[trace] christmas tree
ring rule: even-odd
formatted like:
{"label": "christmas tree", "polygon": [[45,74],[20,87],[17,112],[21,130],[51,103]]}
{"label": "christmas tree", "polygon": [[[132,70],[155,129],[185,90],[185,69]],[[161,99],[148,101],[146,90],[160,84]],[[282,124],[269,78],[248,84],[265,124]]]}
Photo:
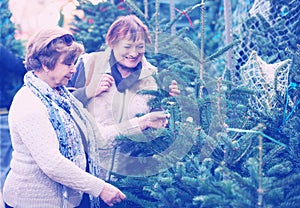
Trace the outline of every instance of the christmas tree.
{"label": "christmas tree", "polygon": [[71,24],[71,29],[73,30],[75,38],[81,41],[84,45],[86,52],[91,52],[101,50],[101,48],[105,47],[105,35],[109,27],[112,23],[118,16],[125,15],[128,11],[123,3],[119,3],[118,5],[112,4],[109,2],[102,2],[95,5],[89,1],[85,0],[78,0],[79,3],[76,9],[83,11],[84,15],[83,19],[75,15],[75,20]]}
{"label": "christmas tree", "polygon": [[15,34],[16,28],[15,24],[11,22],[12,13],[11,12],[8,7],[8,0],[1,0],[0,3],[1,15],[0,13],[1,19],[0,31],[1,37],[1,45],[5,46],[10,49],[13,53],[19,55],[17,56],[23,57],[24,53],[24,48],[21,41],[15,39]]}
{"label": "christmas tree", "polygon": [[[116,180],[110,181],[127,194],[127,201],[115,207],[223,207],[300,207],[299,140],[299,114],[298,110],[299,98],[299,52],[296,47],[299,22],[295,18],[299,13],[299,2],[295,1],[286,4],[282,1],[263,1],[257,6],[259,1],[255,1],[248,5],[252,15],[242,16],[243,23],[234,21],[232,30],[236,32],[232,41],[229,45],[222,44],[224,19],[221,14],[217,19],[215,14],[225,10],[220,1],[199,3],[193,6],[176,15],[175,20],[182,18],[193,9],[200,9],[204,14],[199,16],[197,30],[189,28],[183,28],[174,35],[169,34],[173,21],[166,23],[164,18],[159,16],[159,1],[155,1],[153,16],[149,18],[145,13],[146,5],[136,4],[132,1],[125,1],[124,8],[130,7],[130,11],[143,19],[153,34],[153,45],[148,48],[147,57],[158,69],[159,73],[155,77],[159,86],[159,91],[144,91],[139,93],[151,94],[154,98],[147,103],[154,108],[162,109],[171,114],[168,128],[161,130],[147,130],[144,135],[127,136],[123,135],[117,138],[129,147],[131,156],[136,158],[133,166],[137,171],[126,175],[115,173]],[[167,83],[173,79],[177,80],[182,93],[176,98],[168,97]],[[234,51],[233,68],[225,68],[225,53],[230,50]],[[233,14],[238,14],[245,5],[238,1],[232,1]],[[234,82],[228,74],[231,69],[238,81]],[[288,32],[284,34],[277,32],[281,28],[286,28]],[[282,21],[277,24],[273,22],[280,15]],[[209,34],[198,32],[203,28],[209,30]],[[270,37],[278,34],[278,38],[274,42]],[[145,135],[152,141],[142,142]],[[282,43],[288,50],[282,50]],[[120,11],[112,5],[116,13]],[[86,16],[82,23],[87,21]],[[98,17],[94,13],[93,18]],[[207,13],[211,11],[219,12]]]}
{"label": "christmas tree", "polygon": [[15,32],[16,28],[14,24],[11,22],[11,18],[12,14],[8,7],[8,0],[0,0],[1,16],[0,30],[0,34],[1,60],[1,64],[0,69],[2,74],[0,78],[0,86],[1,84],[0,93],[0,103],[2,108],[9,108],[11,102],[14,95],[19,88],[22,84],[22,77],[25,72],[25,68],[23,66],[22,61],[24,54],[24,47],[21,41],[15,39]]}

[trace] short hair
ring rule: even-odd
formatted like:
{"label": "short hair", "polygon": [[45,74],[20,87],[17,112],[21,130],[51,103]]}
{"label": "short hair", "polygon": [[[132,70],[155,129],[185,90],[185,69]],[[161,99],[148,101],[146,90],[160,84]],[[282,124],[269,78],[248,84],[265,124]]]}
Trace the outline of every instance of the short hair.
{"label": "short hair", "polygon": [[38,32],[29,39],[26,50],[25,65],[27,71],[34,70],[38,71],[42,69],[42,64],[51,70],[55,68],[58,58],[63,54],[65,54],[64,63],[69,63],[74,62],[77,57],[82,53],[83,53],[84,49],[83,45],[78,43],[74,41],[74,39],[72,35],[69,31],[64,29],[60,27],[51,28],[43,29]]}
{"label": "short hair", "polygon": [[147,27],[137,16],[133,15],[127,15],[125,16],[121,16],[114,22],[113,22],[108,31],[106,35],[106,44],[111,47],[116,44],[122,39],[129,36],[130,40],[135,41],[139,39],[139,38],[143,38],[145,41],[145,43],[151,43],[151,37]]}

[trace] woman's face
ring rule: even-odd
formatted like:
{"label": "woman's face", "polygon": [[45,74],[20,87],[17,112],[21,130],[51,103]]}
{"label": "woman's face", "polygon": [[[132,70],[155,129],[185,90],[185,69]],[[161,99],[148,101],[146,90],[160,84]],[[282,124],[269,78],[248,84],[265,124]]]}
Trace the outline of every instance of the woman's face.
{"label": "woman's face", "polygon": [[122,39],[112,47],[116,61],[121,65],[122,65],[128,68],[135,68],[140,61],[141,61],[143,56],[145,52],[145,40],[142,38],[140,38],[135,41],[130,40],[129,38],[124,38],[126,39]]}
{"label": "woman's face", "polygon": [[55,87],[66,85],[72,76],[76,71],[73,60],[71,63],[65,63],[64,59],[64,55],[61,55],[56,64],[53,70],[49,70],[47,74],[48,79],[47,80],[48,84],[53,88],[57,88]]}

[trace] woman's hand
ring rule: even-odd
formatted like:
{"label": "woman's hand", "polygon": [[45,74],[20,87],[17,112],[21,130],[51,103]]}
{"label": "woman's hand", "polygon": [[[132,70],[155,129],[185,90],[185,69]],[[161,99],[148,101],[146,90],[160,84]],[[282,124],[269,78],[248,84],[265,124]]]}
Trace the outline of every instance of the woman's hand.
{"label": "woman's hand", "polygon": [[166,127],[166,126],[168,123],[168,119],[170,116],[170,114],[167,114],[163,111],[154,111],[156,112],[151,112],[140,117],[139,118],[139,125],[141,129],[141,130],[145,130],[147,128],[153,128],[157,129]]}
{"label": "woman's hand", "polygon": [[120,203],[121,201],[126,199],[126,195],[119,190],[119,189],[112,185],[108,183],[105,183],[105,185],[100,195],[100,197],[107,205],[112,206],[115,204]]}
{"label": "woman's hand", "polygon": [[99,82],[91,82],[86,88],[86,95],[88,99],[95,97],[99,95],[104,92],[108,91],[113,84],[114,82],[114,78],[109,74],[103,74],[101,77]]}
{"label": "woman's hand", "polygon": [[178,96],[180,93],[180,91],[176,81],[174,80],[172,80],[171,84],[169,86],[169,95],[172,96]]}

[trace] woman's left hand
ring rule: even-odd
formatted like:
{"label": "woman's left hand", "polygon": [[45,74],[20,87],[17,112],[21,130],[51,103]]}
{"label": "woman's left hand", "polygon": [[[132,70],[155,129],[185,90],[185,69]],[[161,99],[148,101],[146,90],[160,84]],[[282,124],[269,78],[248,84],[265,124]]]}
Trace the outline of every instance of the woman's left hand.
{"label": "woman's left hand", "polygon": [[172,96],[178,96],[180,93],[180,91],[176,81],[174,80],[172,80],[171,84],[169,86],[169,95]]}
{"label": "woman's left hand", "polygon": [[108,183],[105,183],[104,187],[100,195],[100,197],[107,205],[112,206],[126,199],[126,195],[119,190],[119,189],[112,185]]}
{"label": "woman's left hand", "polygon": [[168,119],[170,116],[170,114],[166,114],[165,111],[154,111],[156,112],[151,112],[144,115],[138,118],[139,120],[139,125],[142,131],[149,127],[152,128],[157,129],[161,128],[165,128],[168,123]]}

